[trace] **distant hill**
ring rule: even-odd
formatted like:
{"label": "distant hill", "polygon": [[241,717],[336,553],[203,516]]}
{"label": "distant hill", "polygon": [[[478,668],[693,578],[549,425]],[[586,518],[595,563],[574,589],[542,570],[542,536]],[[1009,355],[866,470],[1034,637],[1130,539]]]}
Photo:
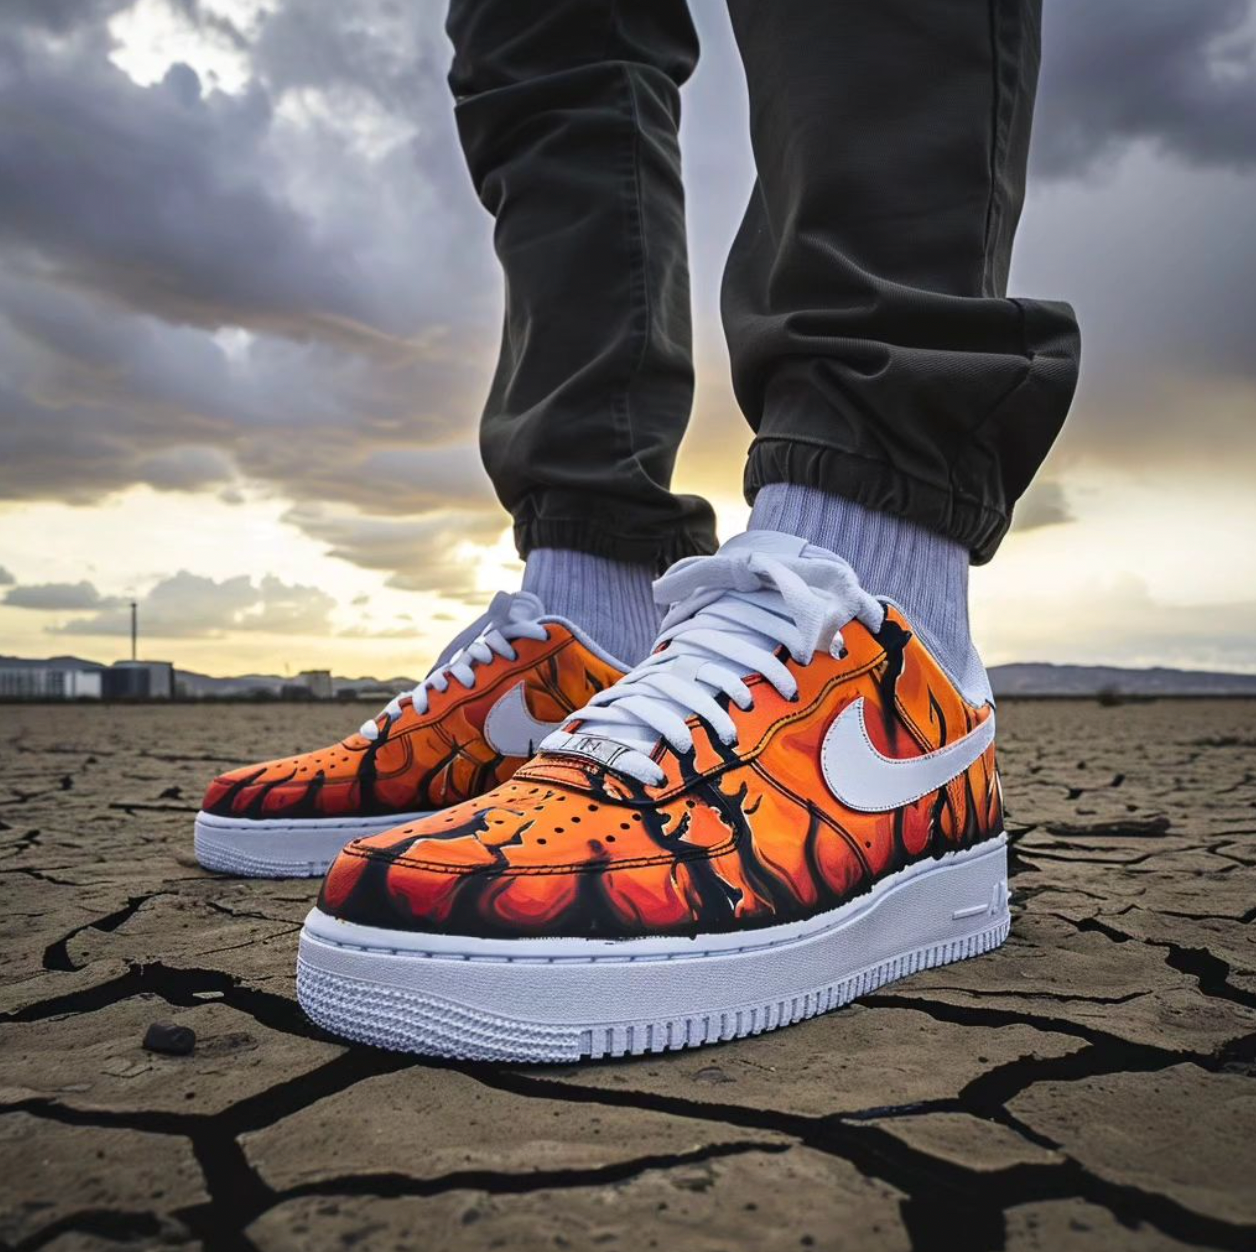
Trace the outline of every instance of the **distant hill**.
{"label": "distant hill", "polygon": [[[1106,692],[1135,697],[1187,697],[1256,696],[1256,674],[1196,671],[1157,667],[1144,669],[1031,662],[994,666],[989,673],[997,697],[1095,697]],[[294,678],[268,674],[251,674],[223,677],[175,669],[176,688],[195,698],[244,696],[258,691],[277,695]],[[349,692],[403,692],[417,685],[413,677],[334,677],[333,686],[338,695]],[[0,656],[0,665],[20,667],[47,666],[70,669],[103,669],[102,664],[67,655],[37,660]]]}
{"label": "distant hill", "polygon": [[0,665],[9,668],[49,667],[56,669],[99,670],[107,667],[99,663],[72,656],[62,655],[49,658],[23,658],[0,655]]}
{"label": "distant hill", "polygon": [[1093,697],[1106,692],[1142,697],[1256,696],[1256,674],[1180,670],[1161,667],[1141,669],[1106,666],[1059,665],[1048,663],[1014,663],[993,667],[990,672],[992,686],[997,697],[1026,696],[1066,696]]}
{"label": "distant hill", "polygon": [[[252,674],[228,677],[215,677],[192,671],[176,670],[176,686],[193,698],[239,696],[261,691],[277,695],[285,684],[295,683],[296,678],[264,674]],[[333,676],[332,685],[337,694],[384,691],[398,693],[414,688],[418,679],[404,677],[394,677],[381,680],[373,677],[350,677]]]}

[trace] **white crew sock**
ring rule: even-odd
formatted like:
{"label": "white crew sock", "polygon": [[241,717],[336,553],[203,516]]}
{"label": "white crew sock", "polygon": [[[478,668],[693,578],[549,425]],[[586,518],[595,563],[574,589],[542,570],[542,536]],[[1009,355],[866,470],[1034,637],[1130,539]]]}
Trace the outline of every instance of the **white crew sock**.
{"label": "white crew sock", "polygon": [[570,549],[542,548],[533,550],[526,559],[522,589],[538,596],[548,612],[569,619],[584,631],[609,654],[630,668],[649,655],[662,620],[652,598],[653,570],[647,566],[623,562]]}
{"label": "white crew sock", "polygon": [[833,551],[851,564],[868,593],[891,599],[901,607],[935,656],[957,681],[973,685],[975,657],[969,631],[968,600],[969,552],[962,545],[908,521],[870,509],[839,496],[810,487],[772,483],[758,491],[748,528],[786,532]]}

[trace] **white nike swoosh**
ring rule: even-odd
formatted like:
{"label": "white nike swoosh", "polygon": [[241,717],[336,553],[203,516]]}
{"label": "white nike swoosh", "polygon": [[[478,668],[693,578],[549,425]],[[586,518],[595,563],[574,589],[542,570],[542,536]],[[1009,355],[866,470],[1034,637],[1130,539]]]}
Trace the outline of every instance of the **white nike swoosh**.
{"label": "white nike swoosh", "polygon": [[994,739],[995,721],[993,713],[970,733],[930,753],[903,759],[885,757],[871,742],[865,723],[864,700],[861,696],[847,706],[828,728],[822,745],[821,762],[825,781],[833,795],[847,807],[860,812],[885,812],[904,807],[945,786],[979,759]]}
{"label": "white nike swoosh", "polygon": [[542,740],[561,727],[563,722],[550,723],[537,720],[530,714],[525,697],[525,683],[521,682],[513,687],[494,704],[487,715],[484,726],[484,736],[489,745],[500,755],[508,757],[532,757]]}

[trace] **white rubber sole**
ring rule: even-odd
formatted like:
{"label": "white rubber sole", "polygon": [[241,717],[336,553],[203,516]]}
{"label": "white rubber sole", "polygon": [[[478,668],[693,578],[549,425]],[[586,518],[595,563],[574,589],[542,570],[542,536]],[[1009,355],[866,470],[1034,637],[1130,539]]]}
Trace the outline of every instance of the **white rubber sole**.
{"label": "white rubber sole", "polygon": [[224,817],[201,811],[195,819],[194,850],[198,862],[207,870],[239,876],[273,878],[322,876],[345,844],[354,839],[380,833],[430,814],[415,813],[340,819],[289,819],[257,820]]}
{"label": "white rubber sole", "polygon": [[881,881],[866,895],[808,921],[744,932],[699,937],[620,940],[548,939],[485,940],[384,930],[336,920],[314,908],[307,917],[300,940],[297,973],[298,1000],[313,1022],[348,1039],[397,1050],[472,1060],[556,1062],[678,1049],[756,1034],[814,1016],[920,970],[979,955],[1000,945],[1009,933],[1006,838],[1002,835],[975,848],[912,866]]}

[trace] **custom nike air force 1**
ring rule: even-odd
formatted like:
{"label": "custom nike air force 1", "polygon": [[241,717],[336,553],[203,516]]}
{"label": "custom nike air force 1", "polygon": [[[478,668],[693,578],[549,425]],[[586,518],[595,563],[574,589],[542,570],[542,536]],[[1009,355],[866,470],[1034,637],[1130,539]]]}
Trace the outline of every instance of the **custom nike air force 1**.
{"label": "custom nike air force 1", "polygon": [[428,677],[339,744],[317,751],[233,770],[212,781],[195,824],[195,852],[200,863],[210,870],[264,878],[322,875],[346,841],[428,817],[432,812],[473,799],[509,778],[563,720],[620,677],[624,669],[565,619],[547,616],[537,596],[522,592],[496,597],[486,614],[454,640]]}
{"label": "custom nike air force 1", "polygon": [[653,655],[577,712],[510,781],[446,811],[349,844],[332,866],[300,938],[299,1000],[314,1021],[342,1036],[388,1047],[464,1058],[554,1061],[679,1048],[761,1032],[808,1018],[909,973],[985,952],[1003,942],[1009,927],[1005,842],[993,742],[995,714],[979,661],[958,682],[945,674],[899,609],[865,594],[847,563],[792,536],[751,531],[711,556],[682,561],[655,585],[659,602],[672,605]]}

